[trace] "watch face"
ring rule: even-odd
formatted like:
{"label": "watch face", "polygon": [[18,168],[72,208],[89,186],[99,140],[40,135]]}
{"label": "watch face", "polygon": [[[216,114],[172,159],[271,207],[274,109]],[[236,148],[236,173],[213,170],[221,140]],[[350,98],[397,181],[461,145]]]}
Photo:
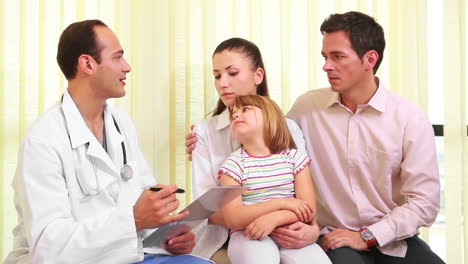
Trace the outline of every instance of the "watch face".
{"label": "watch face", "polygon": [[367,241],[370,240],[372,240],[374,238],[373,234],[370,230],[366,229],[362,231],[361,234],[362,238]]}

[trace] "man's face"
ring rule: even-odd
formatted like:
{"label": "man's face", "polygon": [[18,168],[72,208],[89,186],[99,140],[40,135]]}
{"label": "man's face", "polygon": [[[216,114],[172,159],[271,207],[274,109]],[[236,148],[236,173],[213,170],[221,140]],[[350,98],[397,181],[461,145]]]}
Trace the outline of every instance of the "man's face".
{"label": "man's face", "polygon": [[91,82],[94,89],[97,95],[106,99],[109,98],[117,98],[125,96],[125,88],[124,90],[126,75],[132,69],[123,56],[123,50],[117,37],[109,28],[102,26],[98,26],[93,29],[95,30],[98,44],[102,49],[100,54],[101,56],[101,63],[96,65],[97,67]]}
{"label": "man's face", "polygon": [[364,63],[358,56],[356,52],[354,51],[348,38],[344,31],[336,31],[338,32],[325,33],[323,40],[322,54],[325,60],[323,67],[323,69],[327,74],[329,82],[333,91],[346,94],[359,89],[366,80],[367,77]]}

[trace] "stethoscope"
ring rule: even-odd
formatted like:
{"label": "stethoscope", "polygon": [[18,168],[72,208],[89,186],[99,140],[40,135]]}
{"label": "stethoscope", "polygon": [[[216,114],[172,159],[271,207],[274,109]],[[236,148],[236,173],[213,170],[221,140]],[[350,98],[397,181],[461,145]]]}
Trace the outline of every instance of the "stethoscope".
{"label": "stethoscope", "polygon": [[[123,140],[121,144],[123,159],[123,165],[120,171],[120,175],[122,180],[126,182],[132,178],[133,178],[133,170],[131,166],[127,163],[127,155],[125,145]],[[98,178],[95,164],[94,159],[95,158],[91,157],[91,161],[93,166],[93,169],[95,174],[95,178],[96,186],[95,190],[85,190],[82,185],[78,180],[80,187],[80,188],[85,196],[94,196],[99,194],[100,192],[100,187]],[[117,122],[112,114],[111,114],[114,124],[118,132],[122,135],[122,134],[118,125]],[[68,130],[67,129],[67,133],[70,141],[70,146],[72,146],[70,134]],[[89,143],[90,142],[86,143],[86,147],[89,148]],[[63,94],[61,100],[63,104]]]}
{"label": "stethoscope", "polygon": [[[123,157],[123,165],[120,171],[120,175],[123,181],[127,181],[131,179],[133,176],[133,170],[129,164],[127,162],[126,148],[125,147],[124,141],[122,141],[121,144],[122,151]],[[118,125],[113,115],[111,114],[114,124],[118,132],[122,135],[122,134]],[[93,161],[93,165],[94,167],[94,163]]]}

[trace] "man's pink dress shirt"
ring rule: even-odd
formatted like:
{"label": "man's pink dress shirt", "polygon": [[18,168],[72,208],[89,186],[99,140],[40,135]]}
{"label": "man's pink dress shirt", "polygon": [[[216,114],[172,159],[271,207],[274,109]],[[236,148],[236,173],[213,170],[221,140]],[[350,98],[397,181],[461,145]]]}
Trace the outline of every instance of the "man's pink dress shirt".
{"label": "man's pink dress shirt", "polygon": [[298,98],[287,116],[297,122],[303,132],[308,154],[313,161],[310,166],[312,175],[317,191],[318,221],[324,235],[334,228],[343,228],[355,231],[366,227],[372,231],[377,240],[381,252],[388,255],[405,257],[407,246],[403,239],[417,235],[419,227],[432,225],[439,210],[440,188],[433,129],[424,112],[414,104],[388,90],[381,83],[368,104],[358,106],[355,114],[340,102],[340,96],[329,88],[310,91]]}

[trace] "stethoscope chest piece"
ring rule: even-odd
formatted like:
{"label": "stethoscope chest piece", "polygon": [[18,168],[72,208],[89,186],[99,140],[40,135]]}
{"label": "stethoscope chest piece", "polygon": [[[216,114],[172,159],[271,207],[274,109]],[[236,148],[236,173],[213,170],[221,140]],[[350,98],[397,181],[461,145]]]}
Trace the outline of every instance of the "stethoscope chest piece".
{"label": "stethoscope chest piece", "polygon": [[123,181],[127,181],[131,179],[133,176],[133,172],[132,168],[128,164],[124,164],[120,171],[121,177]]}

